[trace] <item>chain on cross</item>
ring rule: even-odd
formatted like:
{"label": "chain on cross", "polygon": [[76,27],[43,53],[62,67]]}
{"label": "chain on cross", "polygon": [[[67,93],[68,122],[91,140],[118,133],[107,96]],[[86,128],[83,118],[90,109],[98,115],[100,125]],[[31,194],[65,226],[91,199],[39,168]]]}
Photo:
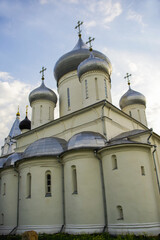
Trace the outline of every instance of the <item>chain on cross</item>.
{"label": "chain on cross", "polygon": [[42,73],[42,80],[44,80],[44,70],[45,72],[47,68],[42,67],[42,70],[39,72]]}
{"label": "chain on cross", "polygon": [[133,74],[126,73],[126,76],[123,78],[126,79],[127,77],[129,87],[130,85],[130,81],[129,77]]}
{"label": "chain on cross", "polygon": [[77,24],[78,25],[74,28],[77,29],[78,27],[78,34],[80,38],[81,36],[82,29],[81,31],[80,26],[84,23],[81,21],[82,22],[78,21]]}
{"label": "chain on cross", "polygon": [[91,42],[95,40],[95,38],[93,38],[89,37],[89,41],[86,42],[87,45],[89,42],[89,50],[92,51],[92,47]]}

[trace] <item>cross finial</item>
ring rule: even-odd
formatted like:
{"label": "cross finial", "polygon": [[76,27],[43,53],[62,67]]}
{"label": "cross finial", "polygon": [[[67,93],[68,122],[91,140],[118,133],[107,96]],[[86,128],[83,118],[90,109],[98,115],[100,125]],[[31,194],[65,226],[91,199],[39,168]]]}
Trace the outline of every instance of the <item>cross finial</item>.
{"label": "cross finial", "polygon": [[81,31],[80,26],[84,23],[81,21],[82,22],[78,21],[77,24],[78,25],[74,28],[77,29],[78,27],[78,36],[81,37],[81,35],[82,29]]}
{"label": "cross finial", "polygon": [[20,116],[19,109],[19,104],[18,106],[18,110],[16,116],[19,117]]}
{"label": "cross finial", "polygon": [[95,40],[95,38],[93,38],[89,37],[89,41],[86,42],[87,45],[89,42],[89,50],[92,51],[92,47],[91,42]]}
{"label": "cross finial", "polygon": [[28,105],[26,105],[26,116],[27,118],[28,110]]}
{"label": "cross finial", "polygon": [[123,78],[126,79],[127,77],[129,87],[130,89],[130,81],[129,77],[133,74],[126,73],[126,76]]}
{"label": "cross finial", "polygon": [[42,67],[42,70],[39,72],[42,73],[42,78],[40,79],[44,80],[44,72],[47,68]]}

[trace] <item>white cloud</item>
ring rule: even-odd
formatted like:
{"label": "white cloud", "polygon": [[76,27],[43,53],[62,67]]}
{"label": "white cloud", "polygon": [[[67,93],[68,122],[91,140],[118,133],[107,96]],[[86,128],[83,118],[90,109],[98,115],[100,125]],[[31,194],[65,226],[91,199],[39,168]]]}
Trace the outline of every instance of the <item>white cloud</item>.
{"label": "white cloud", "polygon": [[9,74],[11,73],[5,72],[0,72],[0,80],[6,81],[11,80],[14,78]]}
{"label": "white cloud", "polygon": [[145,26],[145,23],[144,25],[142,15],[139,14],[132,10],[129,10],[127,15],[127,19],[130,20],[132,20],[142,25],[143,26]]}

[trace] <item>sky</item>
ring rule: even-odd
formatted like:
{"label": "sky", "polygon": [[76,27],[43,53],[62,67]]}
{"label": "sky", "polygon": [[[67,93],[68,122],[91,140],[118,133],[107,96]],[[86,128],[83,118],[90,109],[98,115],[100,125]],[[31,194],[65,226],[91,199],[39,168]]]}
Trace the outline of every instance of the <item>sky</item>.
{"label": "sky", "polygon": [[[72,50],[78,40],[78,35],[75,27],[78,21],[83,21],[82,30],[82,38],[85,43],[89,36],[94,37],[93,49],[103,52],[110,60],[112,64],[113,70],[111,78],[112,84],[111,92],[112,94],[112,101],[115,106],[119,107],[119,101],[121,97],[128,89],[127,81],[123,78],[128,73],[132,74],[130,79],[132,89],[140,92],[145,95],[147,104],[146,112],[148,123],[148,127],[153,129],[157,134],[160,134],[160,92],[159,88],[160,74],[160,33],[159,29],[160,21],[160,0],[0,0],[0,145],[4,143],[4,138],[8,136],[11,127],[16,117],[17,110],[19,106],[22,121],[25,116],[25,107],[29,104],[28,97],[30,91],[39,86],[41,82],[41,78],[40,71],[43,66],[47,68],[45,75],[45,85],[57,93],[56,82],[54,78],[53,71],[56,61],[64,54]],[[29,118],[31,119],[31,108],[29,105]],[[58,107],[56,110],[56,117],[58,117]]]}

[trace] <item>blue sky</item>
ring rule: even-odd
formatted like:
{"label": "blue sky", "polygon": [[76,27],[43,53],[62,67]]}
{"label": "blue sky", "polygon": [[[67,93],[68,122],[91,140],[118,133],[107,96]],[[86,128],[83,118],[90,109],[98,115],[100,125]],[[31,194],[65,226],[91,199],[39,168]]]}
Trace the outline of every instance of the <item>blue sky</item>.
{"label": "blue sky", "polygon": [[[127,71],[132,74],[131,81],[131,85],[133,89],[141,92],[146,96],[147,104],[147,113],[148,125],[154,129],[160,135],[160,126],[159,122],[160,114],[160,96],[159,92],[160,70],[160,33],[159,29],[160,19],[160,0],[54,0],[0,0],[0,111],[0,145],[2,145],[4,139],[8,134],[11,126],[14,120],[18,105],[20,106],[21,120],[25,117],[25,107],[28,103],[28,95],[31,90],[40,84],[41,80],[41,76],[39,72],[42,66],[46,66],[45,81],[46,85],[56,91],[56,84],[53,74],[53,69],[56,62],[63,54],[71,50],[75,45],[78,39],[77,32],[74,28],[78,20],[83,21],[82,32],[83,41],[87,41],[89,36],[96,37],[92,47],[106,54],[111,61],[113,67],[112,80],[112,100],[114,105],[119,106],[119,98],[127,91],[128,87],[124,77]],[[29,118],[31,118],[31,109],[29,109]]]}

